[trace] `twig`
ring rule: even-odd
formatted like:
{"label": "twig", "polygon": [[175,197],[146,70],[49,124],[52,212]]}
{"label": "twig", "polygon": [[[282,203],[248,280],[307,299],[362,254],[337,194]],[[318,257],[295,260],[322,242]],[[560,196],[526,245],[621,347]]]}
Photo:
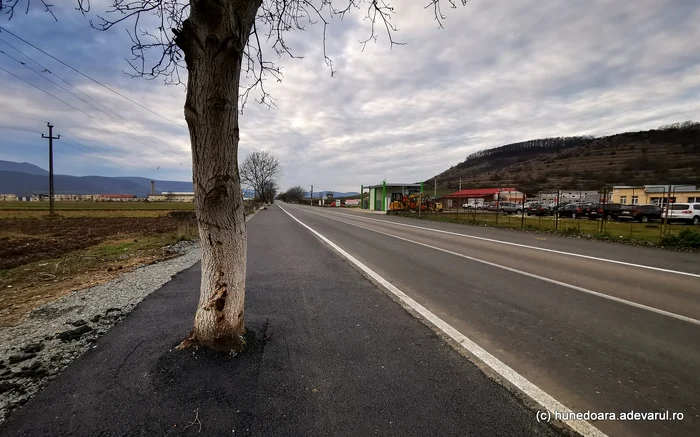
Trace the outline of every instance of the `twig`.
{"label": "twig", "polygon": [[198,416],[198,408],[195,410],[194,410],[196,414],[194,420],[190,422],[188,422],[188,425],[183,428],[186,429],[198,423],[199,427],[198,433],[201,433],[202,424]]}

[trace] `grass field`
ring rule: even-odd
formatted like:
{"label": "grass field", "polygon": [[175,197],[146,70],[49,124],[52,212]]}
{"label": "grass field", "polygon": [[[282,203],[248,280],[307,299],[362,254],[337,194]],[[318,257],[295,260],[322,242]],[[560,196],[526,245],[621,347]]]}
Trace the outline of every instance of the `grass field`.
{"label": "grass field", "polygon": [[[82,202],[69,202],[57,201],[54,203],[56,211],[77,210],[194,210],[195,206],[193,202],[92,202],[88,201]],[[32,202],[4,201],[0,203],[0,210],[38,210],[49,211],[49,201]]]}
{"label": "grass field", "polygon": [[[605,221],[601,233],[601,220],[595,220],[561,218],[557,220],[550,216],[529,216],[499,214],[488,212],[444,212],[442,213],[421,213],[421,219],[478,225],[484,225],[515,229],[537,230],[572,235],[582,234],[615,239],[659,242],[663,235],[676,235],[685,229],[692,229],[696,227],[674,223],[662,228],[662,223],[648,223]],[[401,215],[418,218],[416,213],[402,213]]]}
{"label": "grass field", "polygon": [[[191,202],[55,202],[55,212],[58,217],[68,218],[89,217],[99,218],[128,217],[162,217],[173,211],[190,211],[195,209],[195,204]],[[17,202],[7,201],[0,203],[0,219],[41,219],[49,217],[49,202]],[[250,213],[261,204],[245,201],[246,215]]]}

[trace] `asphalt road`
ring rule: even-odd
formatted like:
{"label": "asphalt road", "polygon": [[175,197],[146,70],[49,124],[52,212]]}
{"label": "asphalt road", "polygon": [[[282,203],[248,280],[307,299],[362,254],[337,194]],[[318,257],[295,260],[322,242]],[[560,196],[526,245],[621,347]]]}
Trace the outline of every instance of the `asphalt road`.
{"label": "asphalt road", "polygon": [[556,429],[536,421],[534,414],[517,397],[493,381],[379,289],[278,208],[274,206],[258,214],[248,225],[248,262],[246,296],[246,325],[250,332],[247,351],[235,357],[200,350],[176,351],[172,349],[188,334],[197,303],[200,278],[199,264],[178,274],[172,281],[146,298],[122,321],[97,341],[92,348],[0,426],[1,436],[155,436],[170,435],[203,436],[247,435],[256,436],[531,436],[556,437]]}
{"label": "asphalt road", "polygon": [[423,221],[351,211],[282,204],[288,212],[342,248],[445,321],[575,412],[683,412],[682,421],[595,421],[594,426],[611,436],[700,436],[700,259],[697,255],[516,232]]}

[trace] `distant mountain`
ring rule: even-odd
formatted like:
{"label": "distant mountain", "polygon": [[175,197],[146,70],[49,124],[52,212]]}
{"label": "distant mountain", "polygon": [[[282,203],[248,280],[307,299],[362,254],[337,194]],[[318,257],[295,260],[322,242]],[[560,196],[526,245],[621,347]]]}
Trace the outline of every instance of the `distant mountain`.
{"label": "distant mountain", "polygon": [[[113,177],[91,176],[78,177],[67,175],[54,175],[54,188],[56,194],[101,194],[110,193],[133,194],[140,197],[144,197],[151,193],[151,179],[142,177]],[[34,165],[27,163],[18,163],[7,161],[0,161],[0,194],[20,194],[25,195],[43,193],[47,193],[49,189],[48,172]],[[193,182],[155,180],[155,190],[157,194],[166,191],[193,192]]]}
{"label": "distant mountain", "polygon": [[[332,193],[333,197],[336,198],[349,197],[359,195],[359,192],[345,192],[327,191],[324,191],[320,192],[313,192],[314,198],[318,198],[320,196],[327,195],[328,193]],[[305,197],[310,197],[311,193],[307,191],[306,193],[305,191]]]}
{"label": "distant mountain", "polygon": [[10,161],[6,161],[0,160],[0,171],[7,171],[16,172],[34,175],[48,175],[48,171],[41,168],[32,164],[26,162],[18,163]]}

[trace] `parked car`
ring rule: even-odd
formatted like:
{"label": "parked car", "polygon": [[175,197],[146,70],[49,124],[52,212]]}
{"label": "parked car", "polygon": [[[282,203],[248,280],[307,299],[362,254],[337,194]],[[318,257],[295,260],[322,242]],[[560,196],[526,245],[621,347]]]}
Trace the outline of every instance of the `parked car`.
{"label": "parked car", "polygon": [[644,223],[656,220],[661,220],[662,216],[662,209],[656,205],[623,205],[618,215],[618,220],[635,220]]}
{"label": "parked car", "polygon": [[575,219],[583,217],[587,214],[588,205],[572,203],[564,206],[559,207],[556,212],[559,217],[567,217]]}
{"label": "parked car", "polygon": [[462,207],[464,209],[478,209],[483,207],[484,206],[482,202],[470,202],[468,203],[462,204],[461,208]]}
{"label": "parked car", "polygon": [[[682,204],[678,203],[672,204],[668,214],[668,221],[682,221],[690,224],[699,225],[700,223],[700,203]],[[662,217],[666,217],[665,206],[662,212]]]}
{"label": "parked car", "polygon": [[510,214],[521,214],[523,210],[522,206],[518,204],[512,202],[504,201],[498,202],[492,202],[488,204],[486,209],[490,211],[497,211],[501,213]]}
{"label": "parked car", "polygon": [[528,216],[534,215],[538,216],[551,215],[554,213],[553,209],[546,205],[538,203],[532,203],[526,208],[526,212]]}
{"label": "parked car", "polygon": [[604,204],[600,203],[596,203],[591,205],[588,209],[587,214],[589,219],[605,218],[607,220],[616,220],[618,217],[621,209],[624,205],[617,203],[608,203]]}

